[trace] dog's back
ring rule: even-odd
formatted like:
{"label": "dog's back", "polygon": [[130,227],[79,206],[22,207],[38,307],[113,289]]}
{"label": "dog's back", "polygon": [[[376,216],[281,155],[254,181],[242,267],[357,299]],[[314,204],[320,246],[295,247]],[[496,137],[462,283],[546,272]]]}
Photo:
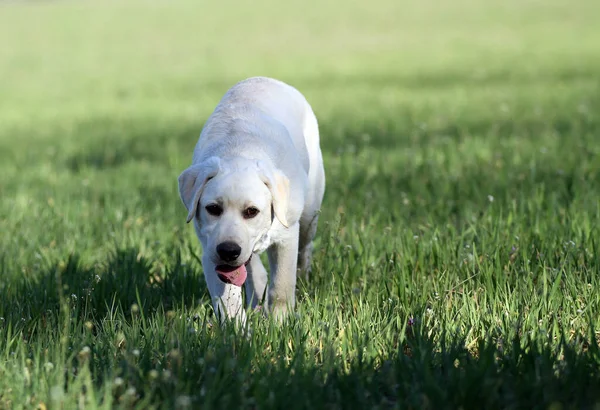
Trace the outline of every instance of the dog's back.
{"label": "dog's back", "polygon": [[[312,109],[302,94],[294,88],[278,80],[264,77],[252,77],[236,84],[227,91],[205,124],[194,154],[194,162],[201,162],[199,155],[215,154],[215,151],[209,147],[213,144],[216,150],[225,146],[228,153],[236,152],[244,156],[250,156],[251,151],[264,148],[273,150],[267,153],[277,167],[284,167],[291,158],[299,158],[309,178],[322,164],[319,146],[318,125]],[[290,148],[296,152],[291,156]],[[281,139],[287,135],[289,140]],[[281,132],[282,126],[286,132]]]}

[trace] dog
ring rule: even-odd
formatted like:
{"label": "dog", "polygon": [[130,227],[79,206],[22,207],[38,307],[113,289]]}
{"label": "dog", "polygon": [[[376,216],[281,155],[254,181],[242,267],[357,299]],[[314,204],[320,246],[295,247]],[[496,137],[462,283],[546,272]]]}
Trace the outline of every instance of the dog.
{"label": "dog", "polygon": [[[193,152],[192,165],[181,173],[178,179],[180,197],[188,212],[187,222],[192,221],[203,250],[202,266],[214,309],[221,321],[229,318],[245,323],[246,315],[242,299],[242,286],[245,287],[248,308],[265,307],[264,311],[281,322],[295,306],[295,290],[298,272],[308,277],[312,256],[312,248],[325,188],[325,175],[319,139],[318,123],[311,107],[303,95],[293,87],[281,81],[264,77],[254,77],[239,82],[227,91],[205,124]],[[269,276],[258,255],[266,250],[271,271]]]}

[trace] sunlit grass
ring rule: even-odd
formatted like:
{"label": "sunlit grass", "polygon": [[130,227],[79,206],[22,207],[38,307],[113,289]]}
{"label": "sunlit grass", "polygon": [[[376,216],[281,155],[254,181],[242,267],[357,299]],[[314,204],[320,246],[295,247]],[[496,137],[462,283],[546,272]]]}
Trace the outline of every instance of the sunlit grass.
{"label": "sunlit grass", "polygon": [[[245,4],[148,3],[6,3],[0,10],[0,408],[116,408],[503,408],[592,407],[600,401],[599,290],[600,155],[600,33],[595,2],[408,2],[345,3],[332,0],[317,6],[268,0]],[[204,120],[230,85],[241,79],[257,74],[277,77],[298,87],[312,104],[319,119],[328,184],[320,221],[311,281],[298,283],[298,308],[283,328],[255,314],[250,316],[251,333],[215,324],[198,257],[201,251],[178,197],[176,177],[191,161],[191,152]]]}

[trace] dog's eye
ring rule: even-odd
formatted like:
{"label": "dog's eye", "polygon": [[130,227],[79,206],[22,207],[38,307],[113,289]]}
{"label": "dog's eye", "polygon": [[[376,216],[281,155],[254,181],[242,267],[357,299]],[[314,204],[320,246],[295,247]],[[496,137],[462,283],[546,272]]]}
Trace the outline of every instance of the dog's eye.
{"label": "dog's eye", "polygon": [[250,208],[246,208],[243,212],[243,215],[245,219],[250,219],[255,217],[259,212],[259,210],[255,207],[248,207]]}
{"label": "dog's eye", "polygon": [[216,204],[210,204],[205,207],[205,208],[208,213],[213,216],[219,216],[221,215],[223,211],[222,207]]}

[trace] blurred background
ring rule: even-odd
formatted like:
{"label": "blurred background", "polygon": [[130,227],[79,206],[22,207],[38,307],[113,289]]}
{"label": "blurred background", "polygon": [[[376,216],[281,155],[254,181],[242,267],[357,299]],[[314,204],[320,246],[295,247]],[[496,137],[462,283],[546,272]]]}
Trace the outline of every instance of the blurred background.
{"label": "blurred background", "polygon": [[39,1],[35,2],[3,2],[0,9],[2,94],[0,109],[2,124],[21,127],[32,121],[70,121],[109,117],[145,120],[161,118],[201,122],[220,95],[233,83],[253,75],[275,76],[296,85],[307,95],[324,122],[360,110],[360,120],[378,120],[397,114],[395,122],[411,121],[398,110],[415,111],[443,104],[443,115],[464,111],[467,100],[480,99],[495,91],[497,101],[509,103],[517,87],[536,95],[547,82],[557,87],[567,82],[591,83],[598,67],[597,4],[592,1],[472,1],[394,1],[380,0],[369,2],[326,0],[315,4],[301,1],[147,2],[108,2]]}
{"label": "blurred background", "polygon": [[[376,224],[402,220],[408,227],[450,217],[460,202],[462,216],[478,211],[481,199],[491,195],[501,200],[526,191],[541,181],[552,181],[555,170],[544,170],[555,158],[567,170],[597,152],[593,144],[576,143],[586,152],[562,149],[565,142],[588,137],[597,126],[600,56],[597,1],[588,0],[426,1],[356,1],[326,0],[319,2],[261,0],[209,2],[176,1],[76,2],[69,1],[3,2],[0,6],[0,185],[3,232],[29,232],[28,239],[5,240],[5,245],[19,254],[59,239],[67,248],[80,247],[83,240],[92,253],[110,237],[106,226],[116,225],[112,235],[119,238],[123,222],[142,221],[140,238],[153,237],[179,226],[184,211],[177,197],[176,176],[187,166],[203,123],[225,91],[237,81],[255,75],[273,76],[297,87],[307,97],[319,119],[329,184],[326,196],[325,221],[345,209],[361,216],[367,206]],[[529,181],[531,163],[543,170]],[[33,212],[45,230],[25,218]],[[360,199],[354,207],[346,201],[348,194]],[[80,223],[91,216],[99,218],[88,226]],[[60,218],[48,208],[60,209]],[[403,204],[390,210],[389,203]]]}
{"label": "blurred background", "polygon": [[[122,223],[136,221],[147,233],[135,231],[142,238],[153,237],[180,226],[183,209],[177,197],[176,176],[187,166],[203,123],[225,91],[237,81],[256,75],[273,76],[297,87],[310,101],[319,120],[329,184],[326,196],[325,221],[345,209],[361,216],[367,206],[375,224],[401,220],[411,227],[437,217],[447,219],[451,212],[436,206],[461,203],[461,213],[477,212],[481,199],[490,195],[505,199],[530,188],[523,183],[532,163],[548,164],[560,156],[564,167],[580,164],[581,157],[597,151],[588,143],[588,154],[562,151],[566,133],[582,128],[585,132],[566,139],[583,138],[597,125],[600,55],[597,1],[586,0],[426,1],[356,1],[326,0],[319,2],[261,0],[209,2],[175,1],[77,2],[69,1],[3,2],[0,6],[0,186],[3,232],[29,231],[29,239],[5,240],[6,248],[18,253],[59,240],[68,248],[101,249],[114,223],[113,237],[122,237]],[[45,230],[27,221],[26,215],[35,212]],[[48,204],[60,210],[61,219],[49,211]],[[348,194],[359,200],[354,207],[346,201]],[[92,216],[98,219],[86,226],[79,222]]]}

